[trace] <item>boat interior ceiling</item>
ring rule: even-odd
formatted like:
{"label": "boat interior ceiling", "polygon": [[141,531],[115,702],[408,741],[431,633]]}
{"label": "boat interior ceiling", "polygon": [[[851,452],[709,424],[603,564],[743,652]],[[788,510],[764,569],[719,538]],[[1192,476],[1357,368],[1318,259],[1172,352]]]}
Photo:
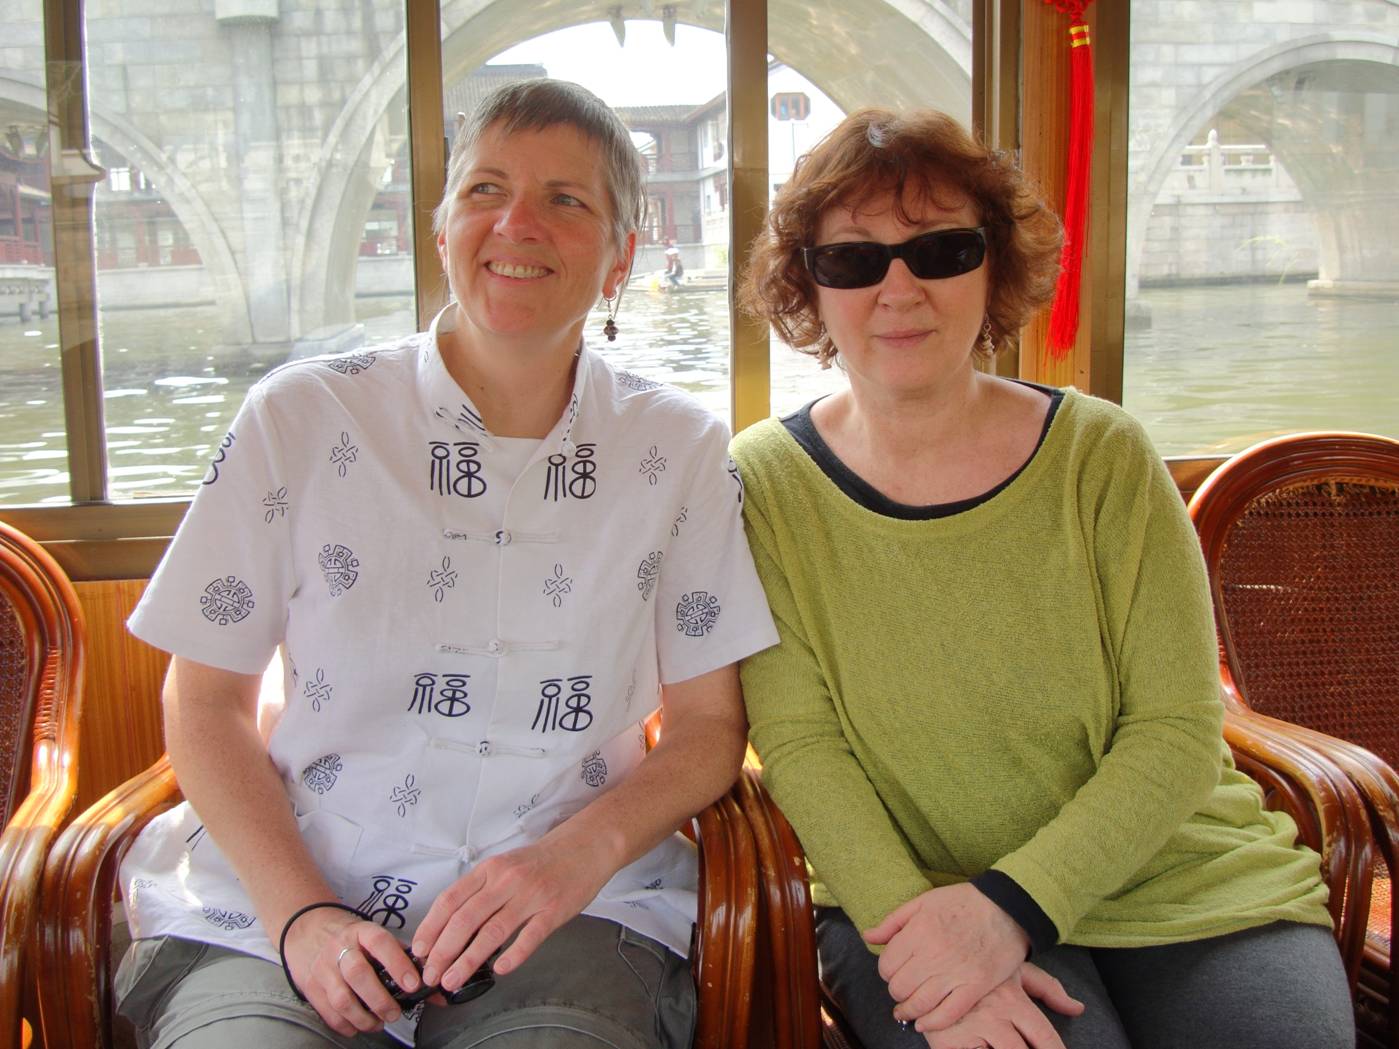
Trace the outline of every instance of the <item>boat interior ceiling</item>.
{"label": "boat interior ceiling", "polygon": [[[1055,306],[1038,311],[976,366],[996,375],[1111,400],[1135,419],[1189,510],[1210,580],[1229,753],[1319,856],[1361,1046],[1399,1047],[1391,872],[1399,857],[1399,213],[1399,5],[1392,0],[1210,5],[1154,0],[569,0],[358,0],[103,0],[3,0],[7,42],[0,50],[0,788],[0,1046],[93,1049],[136,1044],[111,995],[122,927],[117,869],[138,831],[182,798],[168,759],[160,698],[171,659],[126,628],[192,503],[238,451],[231,423],[253,386],[290,363],[319,357],[344,376],[370,370],[376,346],[426,330],[449,301],[448,233],[434,226],[459,128],[494,89],[547,76],[581,83],[615,110],[642,159],[644,216],[615,300],[580,305],[585,341],[640,390],[671,383],[738,432],[849,388],[845,360],[824,368],[738,300],[773,198],[832,129],[862,107],[945,111],[1015,163],[1059,217],[1068,238]],[[858,1035],[819,979],[807,858],[750,749],[740,779],[687,828],[701,855],[701,903],[692,966],[701,983],[696,1045],[705,1049],[860,1049]],[[264,716],[275,720],[286,680],[279,656],[263,675]],[[304,453],[345,469],[363,452],[342,438]],[[269,527],[288,511],[275,483],[256,508]],[[470,454],[454,474],[434,457],[431,485],[469,481]],[[466,403],[451,424],[468,437],[487,430]],[[813,262],[802,295],[854,295],[822,285]],[[567,593],[561,564],[545,593]]]}

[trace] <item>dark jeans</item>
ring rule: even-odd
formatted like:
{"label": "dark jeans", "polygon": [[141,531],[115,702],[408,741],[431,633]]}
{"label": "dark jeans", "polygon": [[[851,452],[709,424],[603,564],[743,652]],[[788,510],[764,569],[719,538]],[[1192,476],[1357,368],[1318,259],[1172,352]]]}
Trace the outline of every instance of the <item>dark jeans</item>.
{"label": "dark jeans", "polygon": [[[1068,1049],[1238,1049],[1256,1046],[1271,1049],[1354,1049],[1355,1037],[1353,1013],[1345,974],[1332,935],[1323,927],[1280,922],[1218,937],[1157,947],[1102,949],[1061,945],[1034,958],[1033,962],[1053,975],[1087,1008],[1079,1018],[1067,1018],[1045,1009]],[[900,1029],[891,1016],[894,1004],[877,969],[877,962],[844,912],[837,908],[817,908],[817,941],[823,982],[866,1049],[927,1049],[927,1040],[916,1031]]]}

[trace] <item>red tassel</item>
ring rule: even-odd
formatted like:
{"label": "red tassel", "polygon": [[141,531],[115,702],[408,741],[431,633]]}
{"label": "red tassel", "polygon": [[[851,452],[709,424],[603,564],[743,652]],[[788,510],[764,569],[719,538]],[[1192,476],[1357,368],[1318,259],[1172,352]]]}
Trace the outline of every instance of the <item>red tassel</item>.
{"label": "red tassel", "polygon": [[1060,273],[1049,321],[1048,348],[1053,360],[1063,360],[1073,347],[1079,326],[1081,270],[1087,230],[1087,209],[1094,136],[1094,78],[1088,26],[1082,19],[1082,6],[1078,6],[1070,31],[1070,113],[1065,202],[1063,215],[1064,235]]}

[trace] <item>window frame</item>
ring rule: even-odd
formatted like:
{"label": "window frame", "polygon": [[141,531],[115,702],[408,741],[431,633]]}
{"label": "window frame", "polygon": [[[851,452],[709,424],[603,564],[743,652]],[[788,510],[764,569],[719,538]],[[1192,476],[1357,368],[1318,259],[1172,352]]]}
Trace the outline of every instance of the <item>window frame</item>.
{"label": "window frame", "polygon": [[[52,152],[53,227],[71,504],[59,506],[24,505],[0,509],[4,518],[44,543],[76,580],[149,577],[189,505],[188,498],[117,503],[110,501],[98,337],[92,194],[81,189],[107,175],[92,157],[86,97],[87,70],[82,0],[43,0],[49,118],[60,147]],[[1085,262],[1080,337],[1068,360],[1054,365],[1042,356],[1043,321],[1026,330],[1019,359],[998,360],[998,372],[1078,387],[1120,402],[1124,322],[1128,4],[1102,3],[1088,7],[1096,70],[1097,129],[1090,222],[1094,232]],[[1042,89],[1026,93],[1022,84],[1067,83],[1068,52],[1062,15],[1042,0],[973,0],[973,121],[995,147],[1018,151],[1028,171],[1052,196],[1062,193],[1066,107]],[[727,0],[728,76],[727,140],[714,143],[729,158],[730,288],[734,288],[763,220],[768,196],[767,4]],[[445,185],[446,146],[443,127],[440,0],[403,0],[407,49],[413,229],[416,283],[418,324],[424,328],[446,299],[446,287],[431,232],[431,213]],[[731,418],[735,431],[768,416],[770,403],[769,328],[734,309],[731,289]],[[1172,465],[1183,489],[1193,488],[1219,459],[1189,459]]]}

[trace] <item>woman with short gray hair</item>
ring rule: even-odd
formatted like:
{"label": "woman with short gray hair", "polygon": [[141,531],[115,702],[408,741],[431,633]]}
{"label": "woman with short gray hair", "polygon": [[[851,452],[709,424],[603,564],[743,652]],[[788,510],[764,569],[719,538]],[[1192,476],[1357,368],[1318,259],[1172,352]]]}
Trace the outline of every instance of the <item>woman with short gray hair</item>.
{"label": "woman with short gray hair", "polygon": [[[145,1047],[346,1046],[685,1048],[692,1039],[696,992],[686,962],[696,903],[695,851],[674,830],[729,788],[745,749],[735,661],[777,640],[741,527],[742,488],[727,456],[727,430],[679,391],[613,368],[583,340],[585,318],[600,297],[615,305],[630,270],[643,203],[640,159],[623,124],[596,97],[574,85],[538,79],[500,90],[461,128],[434,227],[452,298],[427,331],[370,351],[288,364],[254,387],[135,616],[132,632],[174,655],[165,691],[166,741],[186,801],[142,832],[121,870],[134,944],[117,976],[120,1005]],[[265,742],[256,721],[261,671],[280,646],[287,706]],[[648,752],[642,723],[660,703],[666,730]]]}

